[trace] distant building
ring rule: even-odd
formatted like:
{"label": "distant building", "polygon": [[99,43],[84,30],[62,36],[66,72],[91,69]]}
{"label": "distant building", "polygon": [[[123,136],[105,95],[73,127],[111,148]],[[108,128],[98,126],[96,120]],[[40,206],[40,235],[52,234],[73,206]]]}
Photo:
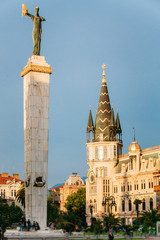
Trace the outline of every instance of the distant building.
{"label": "distant building", "polygon": [[[111,108],[105,75],[104,66],[102,83],[97,114],[96,115],[95,126],[93,122],[91,110],[90,110],[87,128],[87,163],[89,166],[88,175],[88,179],[86,179],[86,211],[88,224],[92,216],[97,218],[101,218],[103,214],[107,214],[111,211],[122,219],[125,224],[131,224],[136,217],[137,207],[140,212],[144,210],[156,209],[159,203],[160,183],[160,145],[142,150],[135,139],[129,147],[128,153],[122,155],[122,149],[123,145],[122,138],[122,131],[118,112],[115,120],[113,107]],[[138,206],[135,206],[134,201],[136,199],[142,200],[142,204]]]}
{"label": "distant building", "polygon": [[60,211],[66,211],[66,208],[64,206],[66,202],[67,197],[72,194],[76,192],[77,192],[77,190],[81,188],[85,188],[85,179],[87,178],[81,178],[81,176],[76,173],[72,173],[71,177],[70,175],[68,179],[69,180],[66,180],[64,184],[58,184],[49,189],[50,195],[52,197],[53,201],[53,203],[59,207]]}
{"label": "distant building", "polygon": [[0,176],[0,197],[3,199],[15,201],[17,191],[19,190],[23,181],[19,179],[19,174],[14,174],[11,176],[10,177],[8,173],[1,173]]}
{"label": "distant building", "polygon": [[64,183],[60,183],[62,184],[57,184],[53,186],[53,187],[49,189],[49,192],[55,206],[56,205],[60,210],[60,189],[63,188]]}

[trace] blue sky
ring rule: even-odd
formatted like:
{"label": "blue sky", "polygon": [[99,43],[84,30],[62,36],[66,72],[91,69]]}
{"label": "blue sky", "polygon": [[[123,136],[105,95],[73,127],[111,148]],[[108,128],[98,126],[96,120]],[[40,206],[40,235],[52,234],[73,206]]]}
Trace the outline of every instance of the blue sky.
{"label": "blue sky", "polygon": [[61,0],[23,0],[1,1],[0,16],[1,27],[0,50],[1,55],[0,62],[0,100],[1,104],[0,113],[0,171],[15,172],[19,172],[22,179],[24,178],[23,114],[23,81],[20,75],[21,71],[32,54],[32,21],[28,18],[22,17],[21,13],[22,3],[26,4],[29,12],[33,14],[36,6],[40,6],[40,15],[47,19],[43,22],[42,31],[41,55],[45,56],[46,60],[53,68],[50,85],[49,140],[49,187],[57,183],[62,182],[73,172],[77,172],[82,176],[87,176],[86,149],[86,127],[88,119],[89,108],[91,104],[94,120],[98,104],[102,75],[102,64],[105,63],[108,67],[106,75],[111,104],[114,106],[115,114],[118,107],[123,133],[123,140],[124,144],[123,153],[128,152],[128,147],[133,139],[133,127],[136,127],[136,138],[142,149],[159,145],[160,117],[160,42],[160,1],[156,0]]}

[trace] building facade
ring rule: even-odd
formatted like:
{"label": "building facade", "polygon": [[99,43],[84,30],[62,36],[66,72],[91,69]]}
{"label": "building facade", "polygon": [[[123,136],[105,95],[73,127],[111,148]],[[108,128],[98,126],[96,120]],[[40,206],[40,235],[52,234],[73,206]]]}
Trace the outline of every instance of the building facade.
{"label": "building facade", "polygon": [[16,200],[16,195],[17,191],[21,188],[21,185],[23,181],[19,179],[19,174],[14,174],[11,176],[10,177],[8,173],[1,173],[0,176],[0,197],[3,199],[14,201]]}
{"label": "building facade", "polygon": [[[139,144],[134,140],[129,147],[128,153],[122,155],[122,149],[123,145],[122,138],[122,131],[118,112],[115,120],[113,107],[111,108],[105,75],[105,65],[103,65],[103,75],[100,95],[98,109],[96,116],[96,120],[94,125],[91,111],[90,109],[87,130],[87,163],[89,167],[88,173],[88,177],[86,180],[86,205],[87,221],[90,222],[91,215],[93,217],[100,218],[105,214],[111,212],[122,218],[125,224],[132,224],[132,221],[137,217],[137,210],[140,212],[144,210],[148,210],[157,208],[159,200],[160,180],[160,146],[158,146],[141,150]],[[143,202],[139,206],[135,205],[134,202],[137,198]]]}
{"label": "building facade", "polygon": [[81,176],[76,173],[72,173],[69,177],[65,182],[64,184],[58,184],[54,186],[50,189],[49,190],[51,198],[52,196],[53,202],[58,208],[59,206],[60,211],[62,211],[66,212],[65,204],[68,196],[71,195],[76,192],[81,188],[85,188],[86,187],[85,180],[87,178],[81,178]]}

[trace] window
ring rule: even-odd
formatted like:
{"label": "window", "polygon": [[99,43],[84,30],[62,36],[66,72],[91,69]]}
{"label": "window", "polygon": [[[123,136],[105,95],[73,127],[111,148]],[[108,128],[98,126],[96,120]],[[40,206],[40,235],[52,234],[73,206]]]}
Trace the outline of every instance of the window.
{"label": "window", "polygon": [[150,210],[154,209],[153,208],[153,199],[151,197],[149,202],[150,204]]}
{"label": "window", "polygon": [[104,146],[104,160],[107,160],[107,148],[108,147]]}
{"label": "window", "polygon": [[14,190],[14,195],[16,198],[16,190]]}
{"label": "window", "polygon": [[125,209],[125,202],[126,201],[122,200],[122,210],[124,213]]}
{"label": "window", "polygon": [[129,185],[129,181],[127,184],[128,192],[130,190]]}
{"label": "window", "polygon": [[105,195],[109,196],[110,194],[110,184],[109,180],[103,180],[103,195]]}
{"label": "window", "polygon": [[146,206],[145,199],[143,199],[142,202],[142,210],[145,211],[146,210]]}
{"label": "window", "polygon": [[132,204],[130,199],[129,201],[129,211],[133,210],[132,209]]}
{"label": "window", "polygon": [[146,188],[146,184],[144,179],[144,190]]}
{"label": "window", "polygon": [[114,147],[114,156],[116,157],[117,150],[115,144]]}
{"label": "window", "polygon": [[95,159],[98,160],[98,147],[95,147]]}
{"label": "window", "polygon": [[110,159],[113,159],[113,147],[114,146],[110,145]]}
{"label": "window", "polygon": [[149,178],[148,183],[149,188],[151,188],[151,183]]}
{"label": "window", "polygon": [[13,196],[13,190],[11,190],[11,196]]}
{"label": "window", "polygon": [[102,160],[103,158],[103,147],[101,145],[99,148],[99,159]]}
{"label": "window", "polygon": [[114,185],[114,193],[118,193],[118,186],[116,185]]}

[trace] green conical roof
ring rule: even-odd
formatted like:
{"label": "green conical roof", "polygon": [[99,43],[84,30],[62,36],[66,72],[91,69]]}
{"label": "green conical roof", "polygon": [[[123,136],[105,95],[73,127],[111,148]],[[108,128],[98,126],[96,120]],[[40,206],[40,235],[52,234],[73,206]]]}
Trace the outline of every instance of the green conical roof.
{"label": "green conical roof", "polygon": [[111,117],[111,109],[109,97],[106,81],[104,67],[105,69],[105,65],[103,65],[103,77],[102,82],[100,95],[98,109],[96,117],[96,121],[95,126],[96,124],[95,135],[95,141],[100,141],[100,140],[103,133],[103,140],[105,141],[109,141],[109,128]]}
{"label": "green conical roof", "polygon": [[87,128],[87,132],[94,131],[94,127],[92,115],[91,109],[90,108],[89,115]]}

